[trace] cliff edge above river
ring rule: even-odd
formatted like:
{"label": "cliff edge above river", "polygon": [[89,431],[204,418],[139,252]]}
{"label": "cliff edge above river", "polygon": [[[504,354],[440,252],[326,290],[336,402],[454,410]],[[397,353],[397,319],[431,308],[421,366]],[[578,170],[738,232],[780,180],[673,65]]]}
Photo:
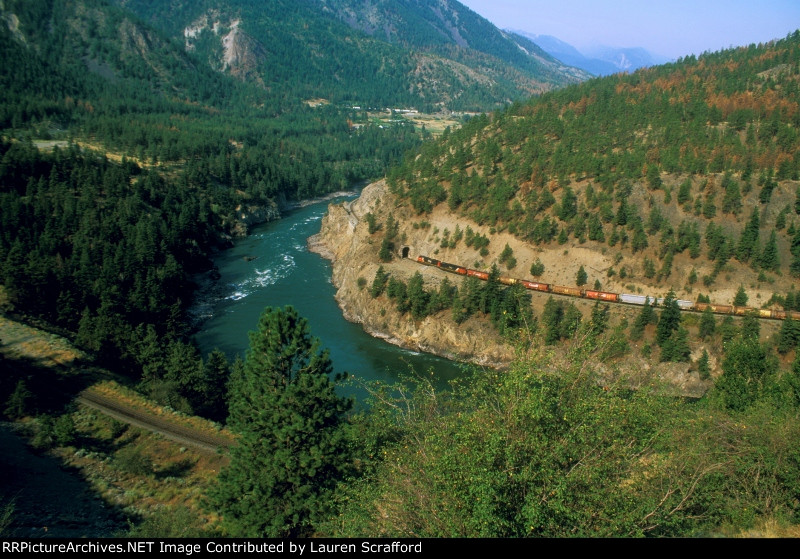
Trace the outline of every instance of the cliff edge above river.
{"label": "cliff edge above river", "polygon": [[[332,280],[337,290],[336,299],[346,319],[361,324],[368,333],[405,348],[432,353],[446,358],[500,368],[509,365],[515,356],[514,348],[504,341],[486,317],[474,316],[462,324],[455,324],[448,309],[415,321],[411,315],[398,312],[395,303],[384,294],[373,299],[369,289],[380,265],[391,275],[406,282],[417,272],[421,272],[427,290],[436,289],[445,277],[458,284],[458,279],[439,269],[420,265],[412,259],[420,254],[486,271],[498,261],[503,248],[508,244],[518,261],[513,272],[523,278],[533,262],[538,260],[545,264],[549,281],[568,285],[582,264],[591,276],[603,277],[611,289],[624,290],[613,278],[607,278],[605,271],[614,265],[613,256],[587,246],[570,246],[534,247],[506,232],[499,232],[453,215],[442,203],[426,215],[418,215],[391,193],[385,181],[381,180],[366,186],[358,199],[340,204],[331,204],[322,222],[320,233],[309,238],[309,249],[332,261]],[[654,375],[667,382],[679,395],[700,397],[711,384],[701,379],[690,363],[652,363],[635,349],[613,367],[634,385]],[[463,242],[445,243],[446,237],[452,239],[457,227],[465,231],[468,226],[476,233],[492,238],[487,250],[482,253]],[[382,263],[378,256],[390,214],[399,227],[392,262]],[[612,323],[635,320],[639,309],[613,304],[609,313]],[[593,301],[576,299],[572,301],[585,317],[590,316]],[[535,316],[539,316],[548,297],[534,296],[532,303]],[[696,360],[705,348],[705,343],[693,348],[692,360]],[[712,376],[721,374],[717,359],[712,356]],[[380,224],[385,228],[370,233],[368,213],[374,224]]]}
{"label": "cliff edge above river", "polygon": [[[425,216],[426,223],[397,201],[382,179],[365,187],[358,199],[340,204],[331,204],[322,222],[321,232],[309,239],[309,249],[332,261],[332,280],[337,290],[336,299],[346,319],[361,324],[367,332],[404,348],[432,353],[447,358],[501,368],[513,358],[513,349],[499,338],[497,332],[486,319],[473,319],[462,325],[454,324],[447,309],[419,321],[397,311],[394,302],[384,295],[374,299],[368,291],[380,265],[390,274],[406,282],[417,271],[421,272],[427,287],[436,287],[445,274],[438,269],[426,268],[407,258],[402,258],[404,250],[411,259],[420,254],[434,254],[439,248],[433,241],[432,230],[455,230],[455,218],[444,213]],[[366,216],[371,213],[377,223],[385,224],[391,214],[400,226],[393,261],[382,263],[378,257],[384,230],[370,234]],[[452,255],[455,262],[468,255]]]}

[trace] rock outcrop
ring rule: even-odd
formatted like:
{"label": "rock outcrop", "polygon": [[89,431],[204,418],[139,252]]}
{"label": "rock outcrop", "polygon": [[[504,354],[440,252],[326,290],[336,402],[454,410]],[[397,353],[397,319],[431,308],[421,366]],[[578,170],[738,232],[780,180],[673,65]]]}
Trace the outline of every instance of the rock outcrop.
{"label": "rock outcrop", "polygon": [[[412,260],[418,255],[426,255],[478,269],[490,269],[507,243],[512,249],[519,264],[509,274],[524,278],[535,259],[545,263],[549,282],[569,285],[581,263],[596,272],[603,271],[613,264],[612,257],[587,247],[573,246],[534,247],[505,232],[495,232],[453,215],[443,204],[423,216],[415,215],[408,205],[397,200],[383,180],[366,186],[358,199],[340,204],[332,204],[322,222],[321,232],[309,238],[309,249],[332,261],[332,280],[337,289],[336,298],[345,318],[362,325],[366,332],[401,347],[428,352],[448,358],[499,368],[509,365],[515,356],[514,348],[504,342],[488,319],[474,316],[462,324],[456,324],[447,310],[419,321],[397,311],[395,304],[384,295],[373,299],[369,289],[380,265],[391,275],[407,282],[414,273],[421,272],[428,290],[434,289],[446,277],[459,286],[459,279],[436,268],[423,266]],[[659,379],[675,394],[691,397],[703,396],[711,381],[702,381],[690,363],[655,363],[641,357],[639,348],[634,347],[631,352],[613,363],[597,364],[599,370],[609,381],[623,377],[633,387]],[[386,225],[389,215],[400,225],[394,259],[388,263],[379,262],[378,253],[384,234],[383,229],[370,234],[367,216],[371,212],[375,223]],[[478,234],[491,236],[489,252],[483,256],[463,242],[445,245],[443,238],[454,233],[457,227],[464,231],[468,225]],[[611,305],[612,323],[635,320],[639,310],[636,306]],[[571,299],[585,317],[589,317],[594,302],[583,299]],[[533,297],[534,315],[539,316],[548,296],[540,294]],[[719,375],[718,365],[714,362],[712,375]],[[695,348],[695,360],[704,346]]]}
{"label": "rock outcrop", "polygon": [[[333,267],[332,281],[337,288],[336,299],[346,319],[363,325],[365,331],[401,347],[435,354],[447,358],[495,367],[507,365],[513,357],[513,349],[500,339],[496,331],[487,320],[478,318],[459,325],[451,320],[449,311],[443,311],[419,321],[397,311],[394,303],[385,296],[374,298],[369,294],[369,287],[381,264],[387,272],[406,282],[416,272],[421,272],[429,289],[435,287],[446,275],[439,270],[423,267],[408,258],[402,258],[404,247],[410,257],[435,250],[430,240],[431,233],[430,226],[424,228],[414,227],[415,216],[407,214],[408,210],[397,202],[383,180],[366,186],[358,199],[340,204],[332,204],[322,222],[321,232],[309,239],[309,249],[332,261]],[[396,244],[393,262],[381,263],[377,257],[384,231],[371,234],[365,217],[371,212],[378,223],[386,223],[390,214],[399,222],[399,238],[405,241]]]}

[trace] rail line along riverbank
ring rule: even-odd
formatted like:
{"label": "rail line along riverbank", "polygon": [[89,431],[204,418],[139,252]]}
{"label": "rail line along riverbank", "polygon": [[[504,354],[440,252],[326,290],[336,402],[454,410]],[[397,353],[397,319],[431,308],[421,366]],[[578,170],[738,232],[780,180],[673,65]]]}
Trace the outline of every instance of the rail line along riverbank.
{"label": "rail line along riverbank", "polygon": [[[663,306],[665,298],[661,297],[653,297],[635,294],[607,292],[538,282],[504,276],[498,277],[499,283],[506,285],[520,285],[529,290],[546,293],[624,304],[643,306],[647,304],[654,306]],[[753,314],[759,318],[781,320],[789,319],[800,320],[800,312],[777,309],[761,309],[753,307],[696,302],[688,300],[677,299],[676,303],[681,310],[688,311],[702,312],[707,309],[716,314],[743,316]],[[422,255],[410,259],[425,265],[439,268],[447,272],[462,276],[473,277],[487,282],[490,276],[488,272],[471,269],[455,264],[445,262]]]}

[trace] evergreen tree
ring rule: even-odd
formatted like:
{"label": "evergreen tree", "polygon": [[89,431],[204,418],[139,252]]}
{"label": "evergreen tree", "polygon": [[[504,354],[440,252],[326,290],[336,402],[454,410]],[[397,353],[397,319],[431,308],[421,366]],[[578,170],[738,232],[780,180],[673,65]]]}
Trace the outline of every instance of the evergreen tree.
{"label": "evergreen tree", "polygon": [[542,275],[545,270],[545,266],[538,257],[537,260],[532,264],[530,268],[530,272],[533,277],[538,277]]}
{"label": "evergreen tree", "polygon": [[598,336],[605,332],[607,330],[609,321],[609,305],[604,303],[601,307],[599,300],[593,305],[591,316],[590,329],[593,335]]}
{"label": "evergreen tree", "polygon": [[657,324],[658,318],[650,302],[650,298],[646,296],[644,304],[631,329],[631,339],[636,340],[641,339],[648,324]]}
{"label": "evergreen tree", "polygon": [[13,391],[6,402],[4,410],[5,415],[12,419],[19,419],[25,416],[30,410],[30,403],[34,396],[27,387],[24,381],[20,379],[17,382]]}
{"label": "evergreen tree", "polygon": [[688,342],[688,331],[684,328],[679,326],[675,332],[662,344],[662,348],[660,358],[661,362],[688,362],[689,360],[691,351]]}
{"label": "evergreen tree", "polygon": [[373,298],[380,296],[384,291],[389,280],[389,274],[385,272],[385,271],[382,265],[379,265],[379,267],[374,278],[373,282],[371,286],[370,293]]}
{"label": "evergreen tree", "polygon": [[197,411],[202,415],[216,421],[223,421],[227,414],[226,404],[227,386],[230,375],[230,367],[224,352],[216,348],[208,356],[207,360],[203,364],[203,372],[200,393],[201,399],[196,404]]}
{"label": "evergreen tree", "polygon": [[659,346],[663,347],[666,342],[671,338],[674,331],[677,330],[680,324],[680,308],[678,307],[674,292],[670,290],[663,303],[664,308],[659,319],[656,330],[656,342]]}
{"label": "evergreen tree", "polygon": [[546,302],[542,314],[542,322],[545,327],[545,343],[549,345],[553,344],[561,338],[561,326],[564,316],[563,304],[559,301],[558,303],[551,295]]}
{"label": "evergreen tree", "polygon": [[716,320],[712,312],[710,307],[707,307],[702,313],[699,325],[699,337],[704,340],[714,335],[716,330]]}
{"label": "evergreen tree", "polygon": [[700,358],[697,362],[697,366],[699,374],[701,380],[708,380],[710,377],[710,371],[709,356],[708,351],[704,349],[702,354]]}
{"label": "evergreen tree", "polygon": [[746,306],[748,301],[748,297],[742,285],[740,285],[735,296],[733,301],[733,305],[738,306]]}
{"label": "evergreen tree", "polygon": [[749,312],[743,316],[740,325],[739,334],[742,339],[758,342],[760,337],[760,322],[757,312]]}
{"label": "evergreen tree", "polygon": [[588,276],[583,266],[581,265],[576,275],[576,286],[582,286],[586,284],[588,279]]}
{"label": "evergreen tree", "polygon": [[747,262],[755,254],[757,254],[757,249],[759,236],[760,220],[758,208],[752,210],[751,216],[740,237],[739,243],[736,249],[736,258],[741,262]]}
{"label": "evergreen tree", "polygon": [[409,281],[407,289],[407,294],[412,315],[415,319],[420,320],[426,316],[430,297],[424,288],[424,282],[421,274],[418,270]]}
{"label": "evergreen tree", "polygon": [[795,348],[800,340],[800,324],[788,316],[782,323],[777,346],[777,351],[782,354],[784,354]]}
{"label": "evergreen tree", "polygon": [[327,352],[319,349],[319,341],[310,336],[307,322],[291,307],[280,309],[267,308],[260,317],[258,330],[250,333],[250,345],[244,365],[232,378],[229,400],[229,426],[239,434],[237,444],[232,448],[230,465],[221,472],[218,486],[212,497],[215,506],[223,515],[223,526],[229,535],[246,537],[305,537],[314,533],[314,524],[328,513],[331,492],[348,466],[349,454],[343,430],[344,417],[352,402],[337,396],[334,383],[331,379],[332,365]]}
{"label": "evergreen tree", "polygon": [[776,232],[773,228],[769,239],[760,256],[759,261],[760,266],[766,270],[776,272],[780,264]]}
{"label": "evergreen tree", "polygon": [[738,181],[732,178],[730,172],[726,172],[722,181],[722,187],[725,191],[722,206],[722,212],[727,213],[738,214],[742,207],[742,202],[740,189]]}
{"label": "evergreen tree", "polygon": [[393,258],[393,254],[394,246],[387,236],[385,236],[382,241],[378,256],[382,262],[390,262]]}

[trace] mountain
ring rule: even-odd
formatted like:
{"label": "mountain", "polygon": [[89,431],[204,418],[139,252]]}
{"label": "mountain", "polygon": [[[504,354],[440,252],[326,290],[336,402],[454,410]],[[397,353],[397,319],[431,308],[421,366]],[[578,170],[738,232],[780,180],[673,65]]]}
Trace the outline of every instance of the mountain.
{"label": "mountain", "polygon": [[637,69],[664,63],[668,61],[668,59],[654,55],[641,47],[629,48],[622,48],[603,46],[597,46],[587,51],[587,55],[591,57],[614,65],[620,71],[626,71],[631,72]]}
{"label": "mountain", "polygon": [[567,65],[580,68],[596,76],[605,76],[621,71],[633,71],[637,69],[667,62],[667,60],[653,55],[642,48],[619,48],[598,46],[583,54],[571,45],[553,36],[533,34],[525,31],[516,30],[508,31],[532,41],[553,57],[563,62]]}
{"label": "mountain", "polygon": [[255,2],[251,0],[209,0],[191,3],[136,0],[116,0],[119,4],[168,34],[215,68],[274,91],[290,92],[301,98],[321,97],[336,102],[349,102],[371,106],[404,105],[427,109],[482,110],[588,78],[584,72],[564,65],[530,43],[513,38],[454,0],[423,1],[387,0],[318,0]]}
{"label": "mountain", "polygon": [[[547,265],[552,283],[574,284],[579,265],[586,264],[595,270],[589,279],[616,293],[664,293],[671,288],[683,299],[696,299],[698,289],[709,294],[714,302],[730,304],[741,284],[750,292],[750,301],[762,305],[780,304],[784,294],[793,292],[800,269],[800,133],[800,71],[800,31],[780,41],[683,59],[674,63],[601,78],[543,95],[521,106],[473,120],[438,143],[424,144],[421,154],[389,172],[388,181],[393,192],[424,220],[432,211],[452,213],[462,229],[468,222],[477,234],[487,236],[488,248],[478,244],[462,261],[487,269],[495,262],[502,267],[501,248],[510,242],[522,275],[537,257]],[[437,251],[441,260],[450,261],[451,249],[426,242],[414,250]],[[565,251],[582,256],[564,260]]]}

